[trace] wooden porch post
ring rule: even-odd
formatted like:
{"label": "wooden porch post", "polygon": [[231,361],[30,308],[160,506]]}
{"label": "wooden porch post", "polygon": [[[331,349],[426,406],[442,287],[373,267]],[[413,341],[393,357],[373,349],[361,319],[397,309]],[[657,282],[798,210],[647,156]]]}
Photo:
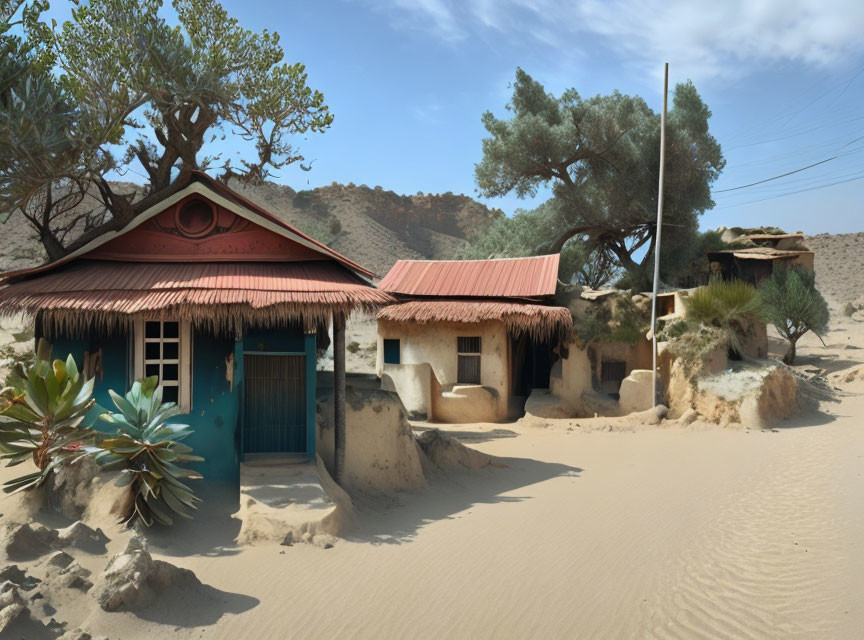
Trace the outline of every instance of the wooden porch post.
{"label": "wooden porch post", "polygon": [[345,407],[346,385],[345,360],[345,318],[334,314],[333,321],[334,390],[334,478],[337,483],[342,483],[345,464],[346,434],[346,414]]}

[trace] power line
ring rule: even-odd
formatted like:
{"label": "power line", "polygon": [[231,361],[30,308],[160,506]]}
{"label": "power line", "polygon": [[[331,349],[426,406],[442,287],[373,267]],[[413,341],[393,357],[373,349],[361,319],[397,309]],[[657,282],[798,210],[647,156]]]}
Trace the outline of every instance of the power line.
{"label": "power line", "polygon": [[824,164],[837,158],[839,156],[833,156],[831,157],[809,165],[792,171],[748,184],[726,189],[714,191],[717,193],[721,193],[743,189],[775,180],[798,173],[819,165]]}
{"label": "power line", "polygon": [[864,179],[864,175],[861,176],[808,188],[777,195],[759,199],[745,202],[737,203],[733,205],[728,205],[724,207],[720,207],[720,209],[727,208],[734,206],[741,206],[749,204],[761,202],[773,199],[781,198],[786,196],[820,189],[841,184],[852,182]]}

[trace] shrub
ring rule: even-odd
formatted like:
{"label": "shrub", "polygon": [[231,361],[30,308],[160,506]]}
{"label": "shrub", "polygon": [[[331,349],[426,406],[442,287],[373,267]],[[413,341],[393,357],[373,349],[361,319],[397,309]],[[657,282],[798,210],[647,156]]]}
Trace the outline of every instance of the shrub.
{"label": "shrub", "polygon": [[631,292],[624,291],[612,296],[607,297],[588,306],[585,316],[576,325],[576,332],[581,341],[587,343],[593,341],[604,343],[622,342],[631,344],[643,340],[650,326],[650,312],[647,307],[641,308],[633,302]]}
{"label": "shrub", "polygon": [[56,468],[72,461],[84,453],[84,445],[95,438],[95,430],[84,425],[88,410],[95,404],[92,398],[93,380],[85,380],[71,355],[65,360],[50,361],[51,345],[40,339],[35,360],[27,369],[18,364],[9,379],[10,386],[3,389],[0,399],[0,458],[7,460],[7,466],[14,466],[32,459],[38,470],[6,482],[2,490],[9,494],[40,487],[47,481]]}
{"label": "shrub", "polygon": [[658,332],[657,338],[659,342],[669,341],[680,337],[686,334],[690,329],[690,327],[686,321],[682,319],[675,319],[666,323]]}
{"label": "shrub", "polygon": [[687,321],[692,325],[703,325],[719,329],[723,332],[728,346],[735,351],[741,351],[741,340],[751,328],[752,324],[761,320],[762,301],[755,287],[747,283],[735,280],[731,281],[713,280],[708,284],[697,288],[684,301],[687,312]]}
{"label": "shrub", "polygon": [[720,347],[728,346],[728,338],[725,331],[718,328],[703,325],[689,331],[669,341],[667,349],[673,355],[681,361],[688,376],[697,373],[704,360]]}
{"label": "shrub", "polygon": [[790,344],[789,348],[783,358],[785,364],[794,364],[797,341],[810,330],[821,337],[827,329],[829,318],[829,310],[826,302],[815,286],[815,272],[797,264],[791,267],[781,266],[776,267],[771,276],[760,285],[759,293],[764,305],[766,318]]}
{"label": "shrub", "polygon": [[97,463],[105,470],[122,469],[117,485],[129,487],[111,509],[129,527],[139,519],[149,527],[154,521],[168,525],[173,523],[172,513],[191,519],[188,509],[196,509],[195,504],[201,500],[180,479],[201,479],[201,474],[176,464],[204,460],[192,454],[192,449],[180,442],[192,433],[187,425],[168,423],[170,419],[180,413],[175,403],[162,403],[163,392],[155,376],[135,383],[124,398],[113,391],[109,392],[119,413],[103,413],[100,419],[117,426],[117,431],[89,449]]}

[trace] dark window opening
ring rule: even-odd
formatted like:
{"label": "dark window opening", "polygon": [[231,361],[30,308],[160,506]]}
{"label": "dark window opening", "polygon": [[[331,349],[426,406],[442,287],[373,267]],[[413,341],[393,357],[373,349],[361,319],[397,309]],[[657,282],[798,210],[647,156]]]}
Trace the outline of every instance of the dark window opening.
{"label": "dark window opening", "polygon": [[384,364],[400,364],[400,339],[383,339],[383,348]]}
{"label": "dark window opening", "polygon": [[481,337],[457,337],[457,352],[461,354],[481,354]]}
{"label": "dark window opening", "polygon": [[481,384],[481,337],[457,337],[457,383],[462,384]]}
{"label": "dark window opening", "polygon": [[601,369],[601,383],[612,382],[620,383],[626,376],[626,362],[620,361],[603,361]]}

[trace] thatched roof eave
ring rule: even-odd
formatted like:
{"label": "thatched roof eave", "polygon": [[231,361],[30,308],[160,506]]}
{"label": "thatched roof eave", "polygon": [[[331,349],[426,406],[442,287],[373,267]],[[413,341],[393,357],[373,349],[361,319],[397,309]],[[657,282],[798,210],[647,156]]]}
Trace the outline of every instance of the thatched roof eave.
{"label": "thatched roof eave", "polygon": [[567,308],[532,304],[522,304],[509,302],[450,300],[446,299],[431,301],[413,301],[387,306],[378,312],[378,319],[395,322],[411,322],[419,324],[429,324],[439,322],[467,323],[471,324],[489,321],[502,321],[509,332],[513,336],[528,335],[533,339],[541,340],[552,339],[566,339],[573,331],[573,316]]}

